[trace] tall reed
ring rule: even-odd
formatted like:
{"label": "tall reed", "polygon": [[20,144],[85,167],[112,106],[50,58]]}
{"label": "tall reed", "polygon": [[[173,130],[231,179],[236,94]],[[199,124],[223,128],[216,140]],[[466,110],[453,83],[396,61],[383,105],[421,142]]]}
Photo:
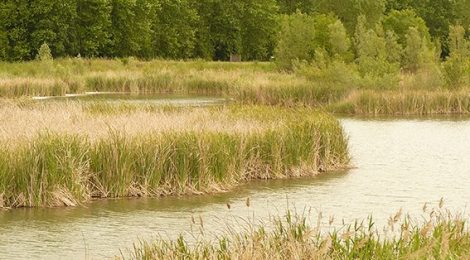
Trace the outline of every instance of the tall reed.
{"label": "tall reed", "polygon": [[17,63],[0,63],[0,97],[43,96],[61,96],[72,93],[95,92],[125,92],[147,94],[207,95],[229,97],[243,104],[293,106],[326,107],[333,112],[355,114],[425,114],[448,113],[469,113],[468,104],[468,86],[463,86],[462,90],[444,90],[439,82],[439,74],[433,70],[420,71],[415,74],[393,75],[401,84],[389,83],[395,87],[389,87],[386,78],[381,84],[359,77],[354,67],[339,63],[326,68],[313,68],[309,65],[299,69],[294,73],[278,72],[272,63],[234,63],[190,61],[185,62],[169,61],[133,61],[126,63],[116,60],[94,59],[90,60],[74,59],[62,59],[46,65],[37,62]]}
{"label": "tall reed", "polygon": [[[466,219],[458,216],[453,216],[447,211],[439,209],[424,216],[424,221],[416,221],[410,217],[401,218],[398,214],[392,217],[389,225],[383,230],[395,230],[392,235],[387,235],[377,229],[372,218],[346,225],[328,233],[322,232],[319,226],[312,226],[308,216],[296,214],[290,211],[283,217],[274,217],[270,222],[257,225],[249,224],[239,233],[231,229],[214,239],[204,239],[204,236],[196,236],[196,242],[189,242],[181,235],[175,242],[161,239],[153,242],[140,242],[131,249],[129,257],[133,259],[466,259],[470,257],[470,231],[466,225]],[[126,255],[122,252],[121,257],[127,259]],[[253,223],[247,220],[246,223]]]}
{"label": "tall reed", "polygon": [[457,92],[441,91],[432,92],[424,91],[409,91],[405,90],[400,92],[396,92],[360,91],[353,93],[346,99],[328,106],[328,110],[335,113],[354,114],[389,115],[419,115],[442,114],[466,114],[470,113],[470,96],[467,91],[455,91]]}
{"label": "tall reed", "polygon": [[[119,125],[122,120],[131,119],[136,113],[132,112],[126,115],[109,115],[116,120],[109,120],[106,131],[99,127],[73,133],[74,126],[83,129],[83,125],[76,113],[73,120],[79,121],[69,127],[66,122],[62,122],[63,132],[54,131],[49,128],[30,128],[35,134],[27,136],[14,132],[1,139],[0,158],[0,207],[24,207],[74,205],[95,198],[177,195],[190,193],[211,192],[230,188],[239,183],[259,178],[266,179],[315,175],[319,172],[346,166],[349,160],[346,140],[339,122],[331,116],[309,110],[292,111],[276,108],[242,107],[200,109],[219,116],[225,114],[226,126],[207,126],[203,121],[200,126],[183,125],[170,121],[170,128],[154,129],[151,120],[139,127],[119,129],[112,127]],[[159,119],[176,117],[179,112],[162,110]],[[258,127],[243,129],[243,122],[260,122]],[[227,127],[234,121],[240,126]],[[104,116],[92,113],[91,118]],[[189,117],[199,115],[189,112]],[[44,107],[46,112],[52,107]],[[254,112],[245,114],[244,110]],[[149,115],[157,112],[145,112]]]}

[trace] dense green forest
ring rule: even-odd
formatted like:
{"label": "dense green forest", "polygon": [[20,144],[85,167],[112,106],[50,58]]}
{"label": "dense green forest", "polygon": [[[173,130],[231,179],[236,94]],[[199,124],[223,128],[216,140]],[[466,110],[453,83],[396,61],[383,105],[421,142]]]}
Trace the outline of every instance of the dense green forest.
{"label": "dense green forest", "polygon": [[[0,60],[12,61],[29,60],[36,58],[41,45],[47,43],[54,57],[78,56],[87,57],[124,57],[133,56],[141,58],[189,59],[200,58],[210,60],[228,60],[231,54],[239,54],[245,60],[269,60],[276,52],[276,46],[298,47],[302,40],[310,40],[311,49],[298,57],[291,53],[296,58],[311,58],[321,56],[320,50],[341,55],[347,60],[358,58],[364,60],[381,54],[362,53],[361,49],[367,52],[382,48],[386,44],[386,59],[398,61],[399,52],[421,47],[407,44],[415,38],[426,38],[442,57],[447,57],[452,47],[449,38],[451,25],[459,25],[468,30],[470,26],[470,0],[259,0],[31,0],[1,0],[0,5]],[[295,23],[301,27],[286,33],[286,25]],[[290,40],[284,43],[281,34],[289,33]]]}

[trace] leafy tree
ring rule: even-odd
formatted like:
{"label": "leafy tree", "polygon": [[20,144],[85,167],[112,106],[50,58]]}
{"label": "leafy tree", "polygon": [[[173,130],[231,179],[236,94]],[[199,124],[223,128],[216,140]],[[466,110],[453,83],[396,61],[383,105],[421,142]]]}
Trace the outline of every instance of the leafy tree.
{"label": "leafy tree", "polygon": [[299,11],[303,13],[311,13],[316,10],[315,9],[317,5],[317,1],[313,0],[277,0],[277,2],[279,6],[280,12],[283,14],[291,14],[295,13]]}
{"label": "leafy tree", "polygon": [[136,34],[134,21],[137,18],[135,14],[135,0],[111,0],[111,15],[110,15],[112,27],[111,28],[111,35],[112,49],[111,54],[115,56],[125,57],[135,55],[139,49],[139,45],[136,39],[142,35]]}
{"label": "leafy tree", "polygon": [[111,6],[108,0],[77,0],[77,16],[75,32],[77,37],[79,46],[78,51],[81,56],[91,57],[108,55],[112,54],[112,50],[110,48],[111,41],[110,37],[111,21],[110,17],[111,11]]}
{"label": "leafy tree", "polygon": [[216,15],[213,11],[213,0],[193,0],[191,4],[197,12],[199,18],[195,24],[194,31],[195,29],[195,45],[194,56],[197,57],[209,60],[213,59],[214,55],[214,48],[211,30],[212,19]]}
{"label": "leafy tree", "polygon": [[31,56],[36,56],[36,50],[45,42],[47,42],[54,56],[64,56],[76,53],[78,48],[78,43],[76,37],[74,37],[73,25],[77,18],[76,7],[76,0],[36,0],[31,2],[30,7],[31,17],[30,15],[31,26],[29,27],[30,33],[30,41],[32,50]]}
{"label": "leafy tree", "polygon": [[273,50],[275,43],[275,38],[278,27],[277,24],[277,16],[278,8],[275,0],[245,0],[242,11],[241,22],[241,54],[244,60],[267,60],[273,54]]}
{"label": "leafy tree", "polygon": [[387,58],[387,61],[391,63],[396,63],[400,64],[402,59],[403,51],[403,47],[398,42],[398,36],[392,31],[387,31],[385,35],[385,42]]}
{"label": "leafy tree", "polygon": [[154,33],[153,22],[155,19],[157,4],[154,0],[137,0],[133,10],[135,19],[133,22],[134,26],[134,42],[138,47],[135,51],[135,55],[142,58],[150,58],[154,55],[152,43]]}
{"label": "leafy tree", "polygon": [[8,42],[8,35],[5,27],[5,23],[6,11],[5,4],[4,2],[0,2],[0,61],[2,60],[6,60],[7,58],[7,54],[8,48],[7,50]]}
{"label": "leafy tree", "polygon": [[336,15],[343,23],[347,29],[350,34],[354,33],[359,16],[364,15],[366,18],[366,27],[371,28],[377,23],[379,22],[383,15],[385,8],[385,0],[339,0],[337,1],[321,1],[317,2],[316,11],[320,13],[332,13]]}
{"label": "leafy tree", "polygon": [[463,26],[466,31],[467,35],[470,34],[470,0],[456,0],[456,9],[455,7],[456,13],[456,20],[457,24],[459,24]]}
{"label": "leafy tree", "polygon": [[284,15],[281,17],[280,30],[277,47],[275,52],[276,62],[281,69],[293,70],[295,61],[306,61],[308,62],[313,60],[315,53],[315,32],[314,28],[315,24],[313,17],[299,12],[291,15]]}
{"label": "leafy tree", "polygon": [[[357,59],[359,64],[363,63],[363,61],[368,60],[386,60],[387,58],[386,42],[384,38],[377,34],[373,29],[364,30],[359,28],[364,26],[362,24],[363,19],[359,19],[358,28],[360,29],[356,30],[356,36],[355,34],[356,39]],[[367,70],[362,71],[365,73]]]}
{"label": "leafy tree", "polygon": [[315,31],[315,35],[314,40],[315,48],[321,48],[326,50],[324,51],[328,51],[331,50],[331,46],[330,33],[331,32],[330,27],[331,26],[338,21],[338,18],[331,14],[317,14],[313,16]]}
{"label": "leafy tree", "polygon": [[331,48],[330,53],[331,56],[337,59],[343,60],[348,60],[351,55],[350,51],[351,43],[344,26],[340,20],[337,20],[336,22],[328,26],[329,32],[329,40]]}
{"label": "leafy tree", "polygon": [[[457,1],[453,0],[422,0],[420,1],[414,1],[413,4],[415,9],[419,16],[423,18],[425,21],[430,33],[433,38],[439,39],[442,45],[442,54],[444,57],[448,55],[449,51],[447,44],[447,39],[449,32],[450,25],[454,23],[456,19]],[[469,6],[467,6],[463,9],[469,9]]]}
{"label": "leafy tree", "polygon": [[430,39],[428,29],[424,20],[416,14],[414,10],[408,9],[398,11],[394,10],[392,11],[383,19],[383,26],[386,31],[393,31],[398,37],[398,41],[401,45],[405,45],[406,41],[406,36],[409,30],[409,28],[413,27],[417,29],[421,35],[423,35]]}
{"label": "leafy tree", "polygon": [[156,9],[156,13],[153,24],[154,37],[153,44],[156,56],[164,58],[179,59],[191,58],[194,56],[196,36],[194,29],[196,27],[199,18],[197,12],[193,7],[188,0],[180,0],[176,1],[172,0],[159,0],[159,8]]}
{"label": "leafy tree", "polygon": [[404,10],[407,9],[413,9],[413,0],[387,0],[385,4],[385,13],[387,14],[395,10],[398,11]]}
{"label": "leafy tree", "polygon": [[406,36],[406,46],[404,52],[404,57],[403,64],[406,69],[412,72],[416,72],[428,64],[435,62],[435,51],[432,47],[428,39],[420,33],[418,29],[414,27],[411,27],[408,32]]}
{"label": "leafy tree", "polygon": [[450,55],[446,61],[443,65],[444,75],[448,88],[457,88],[469,83],[470,69],[470,45],[469,41],[465,39],[465,30],[462,26],[458,25],[456,26],[451,26],[449,32],[450,30],[449,39],[449,45]]}
{"label": "leafy tree", "polygon": [[0,26],[3,30],[2,37],[2,41],[4,45],[0,48],[4,54],[4,58],[10,61],[14,61],[31,59],[30,25],[31,21],[30,18],[31,14],[28,2],[24,1],[4,0],[6,1],[2,1],[0,21]]}
{"label": "leafy tree", "polygon": [[229,1],[215,0],[212,5],[213,16],[210,22],[210,31],[213,47],[214,45],[214,60],[228,60],[231,54],[240,54],[242,46],[242,26],[241,19],[244,5],[243,1],[239,0]]}
{"label": "leafy tree", "polygon": [[357,58],[356,61],[360,75],[363,79],[362,81],[363,87],[392,88],[398,86],[399,63],[390,61],[387,49],[387,41],[384,35],[382,27],[377,26],[375,30],[366,28],[366,21],[365,16],[360,16],[358,19],[355,35],[355,45]]}

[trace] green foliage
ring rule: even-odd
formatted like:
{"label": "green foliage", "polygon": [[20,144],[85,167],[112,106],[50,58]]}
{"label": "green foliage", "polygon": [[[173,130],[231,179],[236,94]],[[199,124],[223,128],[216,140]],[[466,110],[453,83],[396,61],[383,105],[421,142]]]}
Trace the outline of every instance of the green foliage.
{"label": "green foliage", "polygon": [[293,70],[295,61],[305,61],[309,62],[313,60],[315,52],[315,21],[312,16],[298,12],[292,15],[284,15],[281,17],[280,28],[280,32],[278,38],[278,42],[276,50],[276,62],[281,69]]}
{"label": "green foliage", "polygon": [[43,43],[38,51],[38,54],[36,58],[41,61],[44,62],[52,61],[53,59],[53,55],[52,57],[51,51],[47,43]]}
{"label": "green foliage", "polygon": [[317,6],[317,2],[314,0],[277,0],[277,2],[279,6],[280,12],[283,14],[291,14],[295,13],[299,11],[303,13],[311,13],[315,11]]}
{"label": "green foliage", "polygon": [[193,57],[195,46],[196,35],[193,28],[198,21],[197,11],[191,6],[188,0],[175,1],[169,0],[160,0],[158,9],[156,10],[155,20],[153,24],[154,38],[153,48],[157,57],[173,59],[184,59]]}
{"label": "green foliage", "polygon": [[319,13],[326,13],[324,14],[332,13],[338,17],[343,23],[347,29],[350,34],[353,34],[356,27],[359,16],[363,15],[367,18],[365,18],[366,27],[370,28],[380,21],[383,15],[385,8],[385,0],[339,0],[335,1],[319,1],[316,5],[316,11]]}
{"label": "green foliage", "polygon": [[384,19],[382,23],[385,31],[391,31],[395,33],[398,37],[398,41],[403,47],[406,43],[406,36],[410,28],[413,27],[417,29],[421,35],[425,36],[430,40],[428,29],[424,20],[420,17],[418,17],[414,10],[408,9],[398,11],[393,9]]}
{"label": "green foliage", "polygon": [[110,55],[111,53],[110,46],[111,42],[110,37],[110,29],[112,24],[110,18],[111,6],[108,0],[77,0],[77,11],[76,30],[76,34],[79,44],[78,50],[80,55],[87,57],[92,57]]}
{"label": "green foliage", "polygon": [[0,47],[3,50],[6,60],[12,61],[27,60],[35,57],[31,55],[32,51],[31,43],[29,37],[30,32],[29,27],[31,21],[29,18],[31,14],[31,11],[27,2],[23,1],[18,2],[12,0],[2,1],[0,11],[0,28],[4,29],[3,35],[3,39],[4,46]]}
{"label": "green foliage", "polygon": [[412,4],[413,0],[386,0],[385,9],[386,9],[385,12],[387,14],[394,11],[395,10],[399,11],[407,9],[412,9]]}
{"label": "green foliage", "polygon": [[47,42],[54,56],[65,56],[71,53],[76,53],[78,45],[76,37],[74,35],[74,22],[77,18],[76,7],[76,1],[46,0],[37,0],[35,1],[31,1],[30,7],[31,15],[30,19],[34,22],[29,30],[31,31],[30,40],[33,48],[37,49],[42,43]]}
{"label": "green foliage", "polygon": [[[315,14],[317,15],[313,15],[314,22],[315,34],[314,40],[316,49],[324,49],[324,50],[329,52],[331,49],[330,28],[338,19],[334,16],[330,14]],[[339,43],[337,44],[341,44],[343,43]]]}
{"label": "green foliage", "polygon": [[462,26],[459,25],[450,27],[449,42],[450,56],[443,65],[444,77],[446,81],[446,86],[453,89],[458,88],[470,84],[470,43],[465,37],[465,30]]}
{"label": "green foliage", "polygon": [[364,16],[360,16],[358,20],[355,36],[355,40],[358,70],[363,79],[361,83],[362,87],[369,88],[377,88],[384,89],[397,88],[399,81],[399,63],[394,62],[388,49],[387,50],[388,45],[398,48],[397,43],[392,41],[395,39],[386,39],[383,34],[382,28],[379,25],[376,30],[370,29],[366,29],[366,21]]}
{"label": "green foliage", "polygon": [[296,16],[297,12],[314,17],[315,31],[315,49],[323,49],[331,56],[337,56],[350,61],[354,58],[347,50],[347,35],[352,36],[357,28],[358,18],[363,14],[365,30],[374,29],[383,20],[384,32],[391,31],[397,35],[399,44],[405,47],[408,28],[415,27],[424,36],[442,44],[442,56],[446,57],[450,53],[447,43],[449,24],[461,24],[466,29],[470,27],[469,0],[425,0],[421,1],[399,0],[328,0],[324,1],[304,0],[235,0],[231,1],[213,0],[66,0],[35,0],[27,1],[5,0],[0,2],[0,59],[11,61],[30,60],[36,57],[38,49],[43,42],[47,42],[54,57],[80,56],[87,57],[120,57],[133,56],[146,59],[155,58],[179,59],[198,58],[216,60],[229,60],[231,55],[240,55],[243,60],[269,60],[274,53],[280,29],[279,22],[283,20],[282,15],[291,15]]}
{"label": "green foliage", "polygon": [[403,51],[403,47],[398,42],[398,38],[396,34],[392,31],[387,31],[385,37],[385,43],[386,49],[387,61],[391,63],[395,63],[400,64],[402,59]]}
{"label": "green foliage", "polygon": [[348,36],[345,28],[340,20],[337,20],[333,24],[328,25],[329,35],[329,43],[331,47],[330,52],[330,56],[334,58],[344,60],[348,60],[351,55],[350,49],[351,45],[351,42]]}
{"label": "green foliage", "polygon": [[241,18],[241,47],[240,54],[244,60],[268,60],[272,56],[278,28],[277,20],[278,7],[275,0],[245,0]]}
{"label": "green foliage", "polygon": [[334,17],[327,15],[312,16],[298,12],[292,15],[284,15],[281,19],[281,29],[278,38],[278,43],[276,51],[276,60],[279,67],[283,69],[292,70],[296,63],[306,62],[310,63],[314,61],[317,63],[324,63],[333,60],[349,61],[352,60],[351,41],[342,22]]}
{"label": "green foliage", "polygon": [[[430,33],[433,38],[439,39],[443,46],[443,53],[444,57],[448,55],[449,50],[447,44],[447,39],[449,32],[449,27],[455,22],[456,18],[456,14],[457,8],[456,4],[459,0],[458,1],[450,0],[430,0],[426,1],[414,1],[414,7],[419,15],[421,17],[425,20]],[[461,6],[465,9],[469,9],[469,7]]]}
{"label": "green foliage", "polygon": [[470,0],[457,0],[456,3],[456,9],[455,7],[456,13],[456,24],[459,24],[463,26],[467,31],[467,35],[469,35],[470,33],[470,7],[469,9],[470,4]]}
{"label": "green foliage", "polygon": [[210,21],[210,31],[213,44],[214,54],[214,60],[229,60],[231,54],[241,54],[242,42],[242,23],[241,18],[243,14],[244,1],[238,0],[240,1],[214,1],[212,4],[212,18]]}
{"label": "green foliage", "polygon": [[[335,59],[326,63],[317,61],[313,66],[303,66],[296,71],[297,74],[305,77],[312,83],[310,87],[314,93],[311,98],[311,102],[315,102],[318,104],[327,104],[336,102],[341,100],[348,96],[348,95],[360,85],[361,79],[354,64],[348,64],[343,61]],[[317,53],[318,57],[322,55]]]}
{"label": "green foliage", "polygon": [[435,63],[435,50],[427,38],[421,34],[417,28],[411,27],[408,31],[406,38],[406,46],[404,52],[405,53],[403,61],[403,65],[406,70],[413,72],[417,72],[421,68],[429,64]]}
{"label": "green foliage", "polygon": [[154,12],[153,5],[146,2],[146,0],[141,1],[129,0],[111,0],[111,13],[110,17],[112,24],[110,33],[112,46],[111,51],[113,56],[123,57],[132,56],[150,57],[149,50],[152,48],[151,43],[152,32],[150,19],[151,12]]}

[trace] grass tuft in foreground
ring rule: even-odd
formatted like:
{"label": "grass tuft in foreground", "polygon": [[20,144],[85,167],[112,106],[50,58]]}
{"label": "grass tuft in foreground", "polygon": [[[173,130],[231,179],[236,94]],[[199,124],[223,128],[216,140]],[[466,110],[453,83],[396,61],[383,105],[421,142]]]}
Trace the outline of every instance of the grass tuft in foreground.
{"label": "grass tuft in foreground", "polygon": [[423,221],[415,221],[408,216],[402,218],[400,212],[390,218],[389,226],[384,229],[388,230],[388,235],[376,229],[374,221],[371,217],[365,221],[347,225],[327,234],[323,234],[319,230],[319,226],[315,227],[310,226],[307,217],[289,212],[283,217],[274,218],[269,222],[259,226],[249,225],[240,233],[231,230],[220,236],[214,241],[200,239],[195,242],[188,242],[182,235],[176,241],[158,240],[154,242],[142,242],[134,246],[130,253],[130,258],[135,259],[467,259],[470,255],[470,232],[466,226],[465,220],[446,211],[439,209],[426,213]]}

